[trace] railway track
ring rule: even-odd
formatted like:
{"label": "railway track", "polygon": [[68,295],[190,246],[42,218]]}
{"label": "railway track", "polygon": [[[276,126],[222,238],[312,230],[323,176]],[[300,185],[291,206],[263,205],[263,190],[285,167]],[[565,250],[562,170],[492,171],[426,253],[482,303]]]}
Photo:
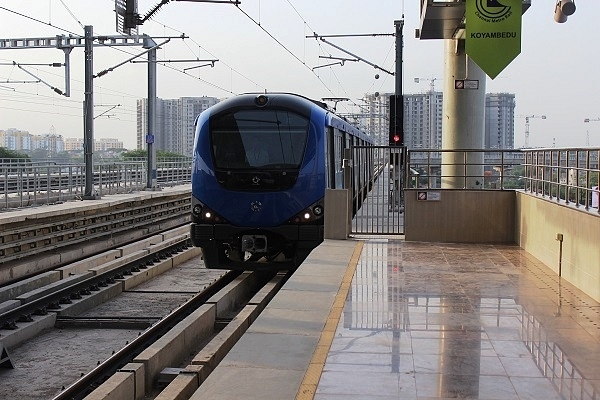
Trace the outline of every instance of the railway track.
{"label": "railway track", "polygon": [[[203,269],[197,248],[187,246],[188,236],[186,227],[164,235],[165,240],[137,252],[115,266],[114,260],[98,266],[84,274],[77,274],[61,284],[39,289],[21,299],[28,298],[22,305],[0,314],[0,338],[6,358],[13,368],[5,368],[0,374],[4,382],[0,391],[0,395],[4,400],[27,398],[79,399],[88,395],[92,398],[138,398],[142,389],[146,398],[167,398],[182,379],[191,379],[196,382],[206,377],[241,335],[287,278],[286,274],[248,273],[243,274]],[[133,388],[129,385],[131,374],[135,375]],[[133,389],[131,397],[122,394]]]}
{"label": "railway track", "polygon": [[[187,224],[190,218],[190,192],[187,188],[168,190],[159,193],[145,192],[135,196],[130,195],[114,196],[105,199],[82,202],[75,202],[36,209],[34,213],[27,209],[0,215],[0,285],[5,285],[65,265],[73,263],[95,254],[99,254],[109,249],[135,242],[175,227]],[[0,302],[5,301],[0,292]]]}

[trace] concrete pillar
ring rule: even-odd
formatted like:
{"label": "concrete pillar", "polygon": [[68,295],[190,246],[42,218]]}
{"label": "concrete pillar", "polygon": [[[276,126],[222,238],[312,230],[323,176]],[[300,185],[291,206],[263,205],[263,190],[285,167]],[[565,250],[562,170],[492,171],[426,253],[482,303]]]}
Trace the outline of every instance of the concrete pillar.
{"label": "concrete pillar", "polygon": [[347,239],[350,233],[350,225],[347,220],[349,215],[348,204],[350,204],[349,194],[349,190],[345,189],[326,189],[325,196],[324,235],[325,239],[332,239],[343,240]]}
{"label": "concrete pillar", "polygon": [[[468,149],[484,149],[486,75],[477,65],[466,56],[465,49],[465,40],[445,40],[445,62],[443,112],[442,131],[442,146],[443,150]],[[460,188],[477,189],[483,187],[484,168],[483,164],[484,158],[482,152],[478,153],[452,152],[454,153],[442,153],[442,188]],[[455,89],[455,81],[463,79],[476,80],[480,82],[478,89]],[[464,164],[475,164],[470,167]]]}

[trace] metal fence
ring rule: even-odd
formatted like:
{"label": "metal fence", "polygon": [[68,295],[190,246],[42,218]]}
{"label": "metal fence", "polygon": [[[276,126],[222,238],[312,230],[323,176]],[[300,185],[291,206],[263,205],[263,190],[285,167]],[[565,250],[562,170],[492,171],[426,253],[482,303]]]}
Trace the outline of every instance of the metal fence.
{"label": "metal fence", "polygon": [[524,160],[525,176],[524,189],[531,192],[565,204],[572,204],[577,207],[592,208],[598,210],[599,204],[599,178],[600,172],[598,164],[600,153],[600,149],[539,149],[526,151]]}
{"label": "metal fence", "polygon": [[458,150],[420,149],[408,151],[406,184],[406,188],[428,188],[479,189],[490,190],[523,189],[523,182],[522,165],[525,158],[525,153],[517,150],[492,150],[470,149]]}
{"label": "metal fence", "polygon": [[475,149],[455,150],[428,149],[422,150],[409,150],[407,155],[406,188],[440,188],[496,190],[523,190],[557,202],[598,211],[599,185],[599,168],[600,148],[576,148],[562,149],[552,148],[550,149],[494,150],[479,150]]}
{"label": "metal fence", "polygon": [[[34,162],[21,159],[0,159],[0,210],[5,210],[45,204],[58,203],[73,200],[80,199],[85,190],[85,164],[76,163]],[[146,160],[125,161],[121,160],[104,160],[93,165],[93,191],[101,196],[105,195],[138,191],[147,187],[147,164]],[[157,186],[162,187],[191,183],[191,159],[178,158],[176,159],[157,159]]]}
{"label": "metal fence", "polygon": [[[441,188],[495,190],[524,190],[560,203],[569,204],[598,212],[600,148],[576,148],[562,149],[553,148],[549,149],[503,150],[496,149],[484,150],[477,149],[455,150],[428,149],[408,150],[406,154],[404,188]],[[4,210],[72,200],[82,197],[85,187],[85,165],[81,163],[55,162],[34,162],[24,159],[0,159],[0,210]],[[147,160],[143,158],[131,160],[102,160],[94,165],[94,190],[99,196],[141,190],[147,186]],[[192,163],[190,158],[158,158],[157,163],[157,183],[159,187],[171,186],[190,183]]]}
{"label": "metal fence", "polygon": [[354,146],[353,156],[354,160],[353,165],[354,186],[359,182],[367,183],[368,192],[357,194],[354,199],[353,210],[356,211],[351,226],[351,234],[374,235],[399,235],[404,233],[404,208],[402,179],[403,175],[402,161],[406,156],[406,148],[391,146]]}

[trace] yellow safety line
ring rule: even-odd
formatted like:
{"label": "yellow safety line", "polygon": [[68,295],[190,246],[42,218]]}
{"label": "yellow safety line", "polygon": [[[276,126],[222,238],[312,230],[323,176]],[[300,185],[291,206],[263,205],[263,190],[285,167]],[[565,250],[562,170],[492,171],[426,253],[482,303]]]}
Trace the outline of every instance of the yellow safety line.
{"label": "yellow safety line", "polygon": [[358,241],[335,299],[319,341],[312,358],[296,396],[296,400],[312,400],[315,394],[334,335],[343,311],[344,306],[363,246],[364,241]]}

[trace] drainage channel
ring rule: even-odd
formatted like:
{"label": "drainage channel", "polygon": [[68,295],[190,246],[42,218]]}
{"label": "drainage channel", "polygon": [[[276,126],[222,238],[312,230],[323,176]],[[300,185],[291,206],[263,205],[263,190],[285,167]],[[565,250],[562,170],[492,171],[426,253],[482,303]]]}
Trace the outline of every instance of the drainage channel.
{"label": "drainage channel", "polygon": [[[242,273],[230,271],[213,284],[146,330],[141,335],[59,394],[52,400],[118,398],[122,399],[160,396],[164,397],[173,391],[181,389],[180,379],[199,381],[198,376],[208,376],[224,356],[261,312],[290,275],[285,273],[262,272]],[[190,359],[190,354],[195,352],[194,356]],[[186,385],[188,391],[191,385]]]}

